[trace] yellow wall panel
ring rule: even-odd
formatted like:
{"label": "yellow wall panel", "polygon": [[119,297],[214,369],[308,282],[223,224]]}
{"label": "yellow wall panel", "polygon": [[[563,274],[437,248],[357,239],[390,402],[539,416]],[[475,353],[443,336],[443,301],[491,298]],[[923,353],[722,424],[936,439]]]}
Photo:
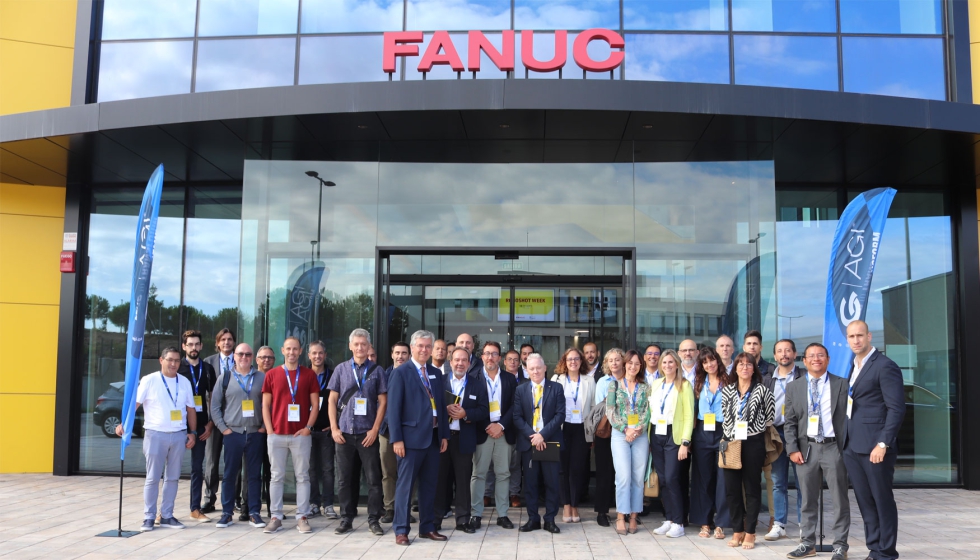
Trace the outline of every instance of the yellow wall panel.
{"label": "yellow wall panel", "polygon": [[27,303],[59,305],[61,281],[59,267],[63,236],[63,218],[53,218],[5,214],[0,217],[0,303]]}
{"label": "yellow wall panel", "polygon": [[73,49],[0,39],[0,114],[8,114],[70,106],[73,57]]}
{"label": "yellow wall panel", "polygon": [[45,187],[0,183],[0,214],[14,214],[38,216],[59,217],[63,218],[66,192],[64,187]]}
{"label": "yellow wall panel", "polygon": [[[973,43],[980,42],[980,0],[968,0],[969,25],[970,29],[970,42]],[[977,59],[973,58],[971,59],[974,61]]]}
{"label": "yellow wall panel", "polygon": [[0,38],[71,48],[74,48],[75,26],[77,5],[75,0],[0,0]]}
{"label": "yellow wall panel", "polygon": [[[59,321],[59,305],[40,305],[0,303],[0,355],[8,357],[0,363],[0,393],[34,393],[55,394],[56,376],[57,357],[53,343],[57,336]],[[28,361],[18,358],[30,356]],[[36,336],[37,333],[45,333],[44,336]]]}
{"label": "yellow wall panel", "polygon": [[[0,473],[48,473],[52,472],[53,456],[55,403],[55,395],[22,395],[0,394]],[[30,418],[30,429],[25,429],[25,421]]]}

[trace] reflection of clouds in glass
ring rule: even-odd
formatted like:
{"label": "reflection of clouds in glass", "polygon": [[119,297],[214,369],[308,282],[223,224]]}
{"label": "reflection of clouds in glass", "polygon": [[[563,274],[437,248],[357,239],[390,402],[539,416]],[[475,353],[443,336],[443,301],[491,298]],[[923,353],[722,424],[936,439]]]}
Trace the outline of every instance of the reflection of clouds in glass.
{"label": "reflection of clouds in glass", "polygon": [[402,30],[403,0],[303,0],[301,28],[302,33],[360,32],[365,31],[393,31]]}
{"label": "reflection of clouds in glass", "polygon": [[293,84],[294,63],[296,40],[292,38],[277,38],[271,39],[215,40],[200,40],[198,48],[198,59],[195,90],[199,92],[289,85]]}
{"label": "reflection of clouds in glass", "polygon": [[406,29],[411,30],[433,31],[444,30],[483,30],[488,31],[510,29],[510,0],[409,0],[406,17]]}
{"label": "reflection of clouds in glass", "polygon": [[194,307],[207,314],[213,315],[222,308],[237,307],[238,301],[241,222],[237,220],[227,220],[190,218],[187,224],[185,289],[184,296],[184,305]]}
{"label": "reflection of clouds in glass", "polygon": [[836,13],[835,0],[732,0],[732,26],[737,31],[787,31],[810,32],[827,32],[832,33],[836,31]]}
{"label": "reflection of clouds in glass", "polygon": [[553,29],[578,30],[593,28],[619,29],[619,0],[515,0],[514,29],[548,30]]}
{"label": "reflection of clouds in glass", "polygon": [[677,30],[720,31],[727,29],[727,12],[725,0],[672,0],[652,2],[648,0],[623,0],[623,12],[624,28],[630,30]]}
{"label": "reflection of clouds in glass", "polygon": [[844,90],[851,92],[942,100],[946,97],[942,39],[902,38],[846,37],[843,41]]}
{"label": "reflection of clouds in glass", "polygon": [[196,10],[196,0],[105,0],[102,25],[102,40],[118,39],[187,37],[194,37]]}
{"label": "reflection of clouds in glass", "polygon": [[728,37],[712,35],[679,35],[627,34],[626,39],[626,78],[632,80],[671,81],[709,83],[729,83]]}
{"label": "reflection of clouds in glass", "polygon": [[193,41],[161,41],[157,42],[123,43],[106,43],[101,46],[98,102],[186,93],[190,92]]}
{"label": "reflection of clouds in glass", "polygon": [[748,36],[736,35],[735,40],[735,79],[738,84],[830,90],[838,90],[837,54],[836,39],[832,37]]}
{"label": "reflection of clouds in glass", "polygon": [[275,34],[296,33],[298,0],[200,0],[199,31],[200,36]]}
{"label": "reflection of clouds in glass", "polygon": [[[301,48],[299,78],[301,84],[383,81],[388,79],[388,75],[383,71],[379,62],[382,58],[383,50],[382,36],[378,35],[362,36],[306,37],[301,39]],[[399,79],[400,70],[397,70],[393,79]],[[343,56],[336,55],[343,52]]]}

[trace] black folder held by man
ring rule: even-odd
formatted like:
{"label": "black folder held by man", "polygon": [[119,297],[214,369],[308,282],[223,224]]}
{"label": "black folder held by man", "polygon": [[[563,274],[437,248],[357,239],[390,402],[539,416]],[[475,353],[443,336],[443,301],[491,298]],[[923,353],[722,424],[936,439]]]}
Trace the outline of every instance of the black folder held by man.
{"label": "black folder held by man", "polygon": [[461,404],[461,397],[456,395],[452,391],[446,390],[444,392],[444,397],[446,405]]}
{"label": "black folder held by man", "polygon": [[531,452],[532,450],[531,461],[537,461],[556,462],[560,461],[560,443],[556,442],[546,442],[546,446],[544,450],[539,450],[533,446]]}

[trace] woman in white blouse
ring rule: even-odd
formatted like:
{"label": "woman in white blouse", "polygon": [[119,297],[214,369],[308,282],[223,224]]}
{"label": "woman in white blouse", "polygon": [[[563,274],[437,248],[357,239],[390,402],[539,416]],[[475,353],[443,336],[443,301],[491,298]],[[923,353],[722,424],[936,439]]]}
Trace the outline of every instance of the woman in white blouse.
{"label": "woman in white blouse", "polygon": [[566,350],[556,366],[552,380],[562,385],[566,403],[566,413],[563,428],[564,445],[561,450],[560,496],[564,508],[563,519],[565,523],[577,523],[581,521],[578,506],[587,491],[590,469],[590,449],[592,440],[586,433],[584,426],[585,419],[590,417],[594,405],[595,391],[595,382],[592,377],[581,374],[586,363],[584,353],[573,347]]}

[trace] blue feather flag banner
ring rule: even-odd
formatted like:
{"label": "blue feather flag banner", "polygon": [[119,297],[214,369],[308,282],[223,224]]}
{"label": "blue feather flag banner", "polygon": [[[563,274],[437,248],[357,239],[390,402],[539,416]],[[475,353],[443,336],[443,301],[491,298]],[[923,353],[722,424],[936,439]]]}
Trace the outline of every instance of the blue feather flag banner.
{"label": "blue feather flag banner", "polygon": [[136,408],[136,394],[139,381],[143,350],[155,235],[163,186],[164,167],[161,163],[151,175],[145,191],[137,223],[130,309],[128,324],[125,375],[125,388],[122,409],[123,434],[121,444],[120,459],[124,461],[126,448],[130,443]]}
{"label": "blue feather flag banner", "polygon": [[884,187],[862,193],[849,203],[839,220],[832,245],[827,285],[824,330],[824,344],[829,350],[829,372],[847,378],[854,355],[847,344],[846,329],[850,323],[857,320],[865,320],[873,272],[881,244],[883,232],[890,207],[896,193],[895,189]]}

